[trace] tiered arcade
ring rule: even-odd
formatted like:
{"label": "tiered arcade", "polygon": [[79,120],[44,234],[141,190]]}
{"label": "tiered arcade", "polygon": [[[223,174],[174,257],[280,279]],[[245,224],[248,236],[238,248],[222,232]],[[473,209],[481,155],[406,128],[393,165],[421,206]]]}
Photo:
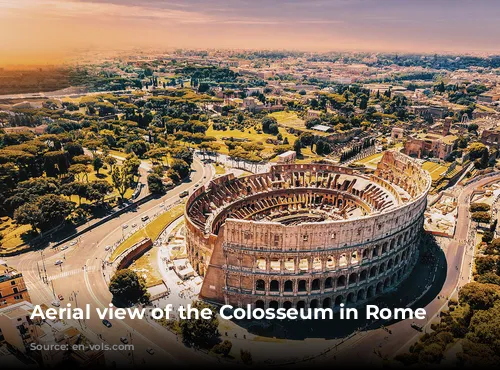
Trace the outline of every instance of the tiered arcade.
{"label": "tiered arcade", "polygon": [[368,300],[396,287],[412,269],[416,261],[427,195],[431,182],[430,176],[412,159],[398,152],[385,152],[374,175],[359,174],[353,169],[324,164],[302,164],[276,165],[267,173],[238,178],[229,175],[217,178],[191,195],[186,205],[187,243],[190,261],[199,274],[205,277],[201,292],[201,298],[217,303],[238,306],[249,304],[261,308],[339,307],[340,303],[355,304]]}

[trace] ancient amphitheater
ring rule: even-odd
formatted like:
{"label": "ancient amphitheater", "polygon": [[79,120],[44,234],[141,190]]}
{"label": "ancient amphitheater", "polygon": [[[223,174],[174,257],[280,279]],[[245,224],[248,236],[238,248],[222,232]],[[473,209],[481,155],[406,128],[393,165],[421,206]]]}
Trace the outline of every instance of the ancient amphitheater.
{"label": "ancient amphitheater", "polygon": [[205,188],[200,188],[189,197],[186,207],[187,244],[190,261],[199,274],[204,276],[200,297],[212,302],[240,307],[250,304],[257,308],[298,308],[337,307],[342,303],[354,305],[369,300],[395,288],[411,271],[417,259],[427,195],[431,182],[430,176],[412,159],[398,152],[386,151],[374,174],[364,174],[348,168],[325,164],[298,164],[276,165],[267,173],[238,178],[228,175],[215,179]]}

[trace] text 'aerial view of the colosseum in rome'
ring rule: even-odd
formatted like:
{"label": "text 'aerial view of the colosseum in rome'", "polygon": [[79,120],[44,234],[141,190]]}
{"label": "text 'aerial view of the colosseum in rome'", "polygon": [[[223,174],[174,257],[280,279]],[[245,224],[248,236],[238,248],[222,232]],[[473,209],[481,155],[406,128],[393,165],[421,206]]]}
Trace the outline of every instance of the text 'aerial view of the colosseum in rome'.
{"label": "text 'aerial view of the colosseum in rome'", "polygon": [[396,288],[410,273],[418,258],[418,249],[431,181],[430,175],[414,160],[399,152],[387,151],[374,172],[370,174],[359,172],[352,168],[328,164],[274,164],[268,172],[237,178],[231,174],[214,179],[210,184],[195,191],[188,200],[185,213],[187,232],[186,238],[189,257],[193,267],[204,279],[200,294],[201,298],[211,302],[239,307],[250,305],[256,308],[337,308],[342,304],[359,305]]}

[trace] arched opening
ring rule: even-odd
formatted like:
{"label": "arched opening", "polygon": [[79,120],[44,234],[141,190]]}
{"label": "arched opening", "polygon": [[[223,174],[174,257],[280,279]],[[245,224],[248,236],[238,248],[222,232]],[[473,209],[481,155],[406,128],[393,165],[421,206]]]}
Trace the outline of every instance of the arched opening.
{"label": "arched opening", "polygon": [[379,267],[379,274],[383,273],[385,270],[385,265],[383,262]]}
{"label": "arched opening", "polygon": [[347,302],[348,304],[352,304],[355,303],[355,294],[352,292],[348,294],[347,298]]}
{"label": "arched opening", "polygon": [[289,301],[285,301],[283,304],[283,308],[285,308],[287,310],[292,308],[292,303]]}
{"label": "arched opening", "polygon": [[256,281],[256,291],[265,291],[265,281],[260,279]]}
{"label": "arched opening", "polygon": [[272,280],[270,283],[270,291],[274,292],[278,292],[279,290],[279,285],[280,287],[279,281],[275,280]]}
{"label": "arched opening", "polygon": [[357,296],[357,301],[361,301],[365,299],[365,291],[366,290],[362,289],[358,291]]}
{"label": "arched opening", "polygon": [[290,271],[295,271],[295,260],[292,258],[287,258],[284,263],[284,266],[285,270]]}
{"label": "arched opening", "polygon": [[360,277],[360,281],[365,281],[367,278],[367,274],[368,276],[367,270],[363,270],[362,272],[361,270]]}
{"label": "arched opening", "polygon": [[270,261],[270,269],[273,271],[280,271],[281,269],[281,263],[279,259],[274,259]]}
{"label": "arched opening", "polygon": [[349,276],[349,284],[355,284],[357,281],[357,274],[355,273],[351,273]]}
{"label": "arched opening", "polygon": [[390,284],[390,279],[391,278],[387,277],[384,282],[384,289],[385,289],[389,288]]}
{"label": "arched opening", "polygon": [[266,259],[264,258],[257,258],[255,264],[256,269],[265,271],[266,269]]}
{"label": "arched opening", "polygon": [[279,308],[279,303],[276,301],[271,301],[269,305],[270,308],[275,309],[275,310]]}
{"label": "arched opening", "polygon": [[310,303],[310,308],[318,308],[319,304],[318,300],[317,299],[313,299]]}
{"label": "arched opening", "polygon": [[381,282],[380,281],[377,285],[376,289],[376,293],[379,294],[383,292],[383,283]]}
{"label": "arched opening", "polygon": [[318,279],[314,279],[312,282],[311,286],[311,290],[314,291],[320,290],[320,280]]}
{"label": "arched opening", "polygon": [[264,301],[260,300],[257,300],[255,306],[256,308],[260,309],[264,309],[265,307]]}
{"label": "arched opening", "polygon": [[354,251],[351,255],[351,265],[354,264],[358,264],[359,262],[359,256],[357,251]]}
{"label": "arched opening", "polygon": [[335,266],[335,261],[333,256],[329,256],[327,260],[326,267],[329,269],[333,269]]}
{"label": "arched opening", "polygon": [[303,292],[307,291],[306,282],[306,280],[300,280],[298,284],[298,290],[299,292]]}
{"label": "arched opening", "polygon": [[395,265],[398,265],[400,261],[400,257],[398,254],[395,259]]}
{"label": "arched opening", "polygon": [[372,298],[374,295],[375,294],[375,290],[374,286],[370,286],[368,289],[367,294],[367,298]]}
{"label": "arched opening", "polygon": [[340,307],[340,304],[343,303],[343,297],[344,296],[340,295],[336,297],[335,302],[335,307]]}
{"label": "arched opening", "polygon": [[345,254],[342,254],[339,259],[339,266],[347,266],[347,259]]}
{"label": "arched opening", "polygon": [[379,253],[379,246],[375,246],[375,248],[373,250],[372,257],[378,257]]}
{"label": "arched opening", "polygon": [[332,302],[331,298],[325,298],[323,301],[322,307],[325,308],[331,308]]}
{"label": "arched opening", "polygon": [[337,282],[337,287],[344,287],[346,282],[345,276],[343,275],[342,275],[338,277]]}
{"label": "arched opening", "polygon": [[387,269],[391,269],[393,265],[393,261],[391,258],[388,262],[387,267]]}
{"label": "arched opening", "polygon": [[328,277],[325,281],[325,289],[329,289],[333,288],[333,279],[330,277]]}
{"label": "arched opening", "polygon": [[297,309],[304,309],[305,307],[305,301],[301,300],[302,301],[298,301],[297,304]]}
{"label": "arched opening", "polygon": [[384,243],[382,247],[382,251],[381,253],[382,255],[386,253],[387,251],[388,244],[386,243]]}
{"label": "arched opening", "polygon": [[394,285],[396,282],[397,278],[396,273],[394,273],[391,278],[391,285]]}
{"label": "arched opening", "polygon": [[321,270],[322,268],[322,263],[320,258],[319,257],[315,257],[313,260],[313,269],[316,270]]}
{"label": "arched opening", "polygon": [[306,258],[299,260],[299,270],[304,271],[308,271],[308,260]]}
{"label": "arched opening", "polygon": [[395,239],[392,239],[390,245],[390,250],[393,250],[395,246]]}
{"label": "arched opening", "polygon": [[369,253],[369,249],[364,249],[363,252],[362,257],[363,259],[368,258]]}
{"label": "arched opening", "polygon": [[284,287],[284,291],[287,292],[293,292],[293,281],[289,280],[287,280],[286,282],[285,280]]}
{"label": "arched opening", "polygon": [[378,267],[374,266],[370,269],[370,278],[375,277],[377,274],[377,268]]}

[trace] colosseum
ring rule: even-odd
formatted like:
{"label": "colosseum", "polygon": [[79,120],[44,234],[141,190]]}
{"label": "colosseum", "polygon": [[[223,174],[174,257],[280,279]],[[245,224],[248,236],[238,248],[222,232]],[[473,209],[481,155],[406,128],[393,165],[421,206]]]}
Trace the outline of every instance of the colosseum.
{"label": "colosseum", "polygon": [[416,262],[431,178],[414,160],[399,152],[387,151],[373,174],[363,173],[350,168],[326,164],[289,164],[272,166],[269,172],[236,178],[231,174],[214,179],[207,187],[198,188],[188,199],[185,212],[187,248],[191,264],[204,279],[200,294],[201,298],[211,302],[242,307],[249,304],[256,308],[337,308],[342,303],[353,305],[365,302],[397,287],[410,273]]}

